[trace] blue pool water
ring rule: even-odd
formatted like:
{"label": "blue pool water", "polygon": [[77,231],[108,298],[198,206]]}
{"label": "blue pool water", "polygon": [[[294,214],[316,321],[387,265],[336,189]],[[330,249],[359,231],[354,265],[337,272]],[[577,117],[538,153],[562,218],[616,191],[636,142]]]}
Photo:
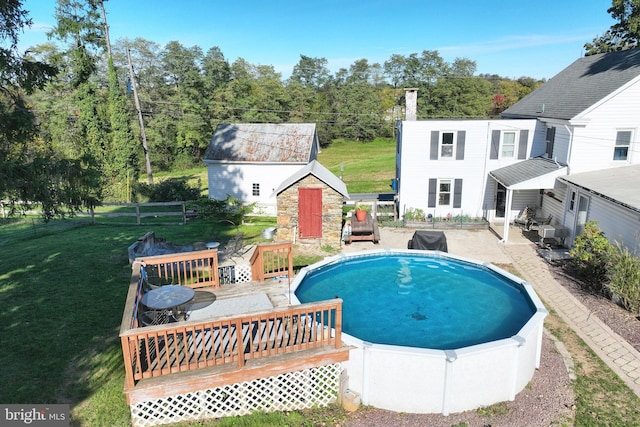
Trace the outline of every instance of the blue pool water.
{"label": "blue pool water", "polygon": [[450,259],[407,254],[390,254],[357,257],[339,261],[308,272],[294,293],[301,302],[319,301],[338,297],[343,299],[343,332],[363,340],[374,343],[444,350],[458,348],[511,337],[519,331],[535,312],[535,307],[521,285],[482,266]]}

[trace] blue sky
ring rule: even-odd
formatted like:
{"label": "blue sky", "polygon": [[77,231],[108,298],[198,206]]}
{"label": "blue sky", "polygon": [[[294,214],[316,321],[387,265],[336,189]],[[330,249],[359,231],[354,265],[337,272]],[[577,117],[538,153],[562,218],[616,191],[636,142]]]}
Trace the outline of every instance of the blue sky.
{"label": "blue sky", "polygon": [[[383,63],[393,54],[407,55],[435,49],[449,63],[459,56],[476,61],[478,73],[489,73],[514,78],[525,76],[537,78],[550,78],[582,55],[584,43],[605,32],[614,22],[606,11],[611,5],[611,0],[581,0],[495,1],[471,0],[446,1],[412,0],[274,0],[270,1],[166,0],[107,0],[106,5],[112,41],[122,38],[145,38],[163,46],[173,39],[188,47],[198,45],[205,51],[217,45],[230,63],[240,57],[253,64],[271,65],[286,78],[302,55],[326,58],[331,71],[347,68],[357,60],[365,58],[371,63]],[[24,5],[34,22],[33,28],[25,30],[21,38],[20,48],[48,41],[45,34],[54,24],[55,0],[25,0]]]}

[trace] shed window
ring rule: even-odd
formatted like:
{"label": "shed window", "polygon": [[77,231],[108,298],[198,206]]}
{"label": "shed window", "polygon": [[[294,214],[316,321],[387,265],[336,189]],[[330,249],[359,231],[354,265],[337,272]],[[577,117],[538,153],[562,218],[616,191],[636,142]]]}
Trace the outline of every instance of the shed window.
{"label": "shed window", "polygon": [[260,184],[258,183],[253,183],[252,186],[252,195],[255,196],[260,196]]}
{"label": "shed window", "polygon": [[617,133],[615,146],[614,151],[613,160],[619,160],[626,161],[628,158],[628,154],[631,141],[632,131],[618,131]]}

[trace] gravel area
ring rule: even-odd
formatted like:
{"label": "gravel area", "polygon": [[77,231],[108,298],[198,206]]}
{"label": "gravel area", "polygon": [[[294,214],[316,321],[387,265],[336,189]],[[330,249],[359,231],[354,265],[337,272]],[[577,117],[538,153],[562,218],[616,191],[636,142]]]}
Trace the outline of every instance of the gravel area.
{"label": "gravel area", "polygon": [[537,427],[559,425],[561,421],[570,419],[574,400],[567,368],[563,357],[556,348],[553,341],[546,332],[543,338],[543,346],[540,369],[536,372],[530,384],[516,396],[514,401],[496,405],[484,411],[479,410],[453,414],[446,416],[439,414],[415,414],[399,413],[372,408],[365,408],[350,414],[343,426],[350,427],[372,427],[379,426],[408,427],[448,427],[460,425],[472,427],[480,426]]}

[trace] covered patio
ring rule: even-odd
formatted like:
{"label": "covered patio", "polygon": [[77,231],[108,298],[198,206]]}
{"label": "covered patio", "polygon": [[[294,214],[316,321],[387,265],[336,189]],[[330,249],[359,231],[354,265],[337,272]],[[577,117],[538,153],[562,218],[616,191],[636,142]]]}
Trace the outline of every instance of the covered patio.
{"label": "covered patio", "polygon": [[489,176],[498,184],[504,187],[506,192],[505,201],[505,213],[503,226],[501,234],[503,243],[508,243],[510,231],[516,215],[527,207],[537,209],[539,217],[548,217],[549,213],[545,211],[542,201],[541,194],[546,189],[553,189],[556,184],[556,178],[567,175],[568,166],[547,158],[535,157],[518,163],[494,170],[489,172]]}

